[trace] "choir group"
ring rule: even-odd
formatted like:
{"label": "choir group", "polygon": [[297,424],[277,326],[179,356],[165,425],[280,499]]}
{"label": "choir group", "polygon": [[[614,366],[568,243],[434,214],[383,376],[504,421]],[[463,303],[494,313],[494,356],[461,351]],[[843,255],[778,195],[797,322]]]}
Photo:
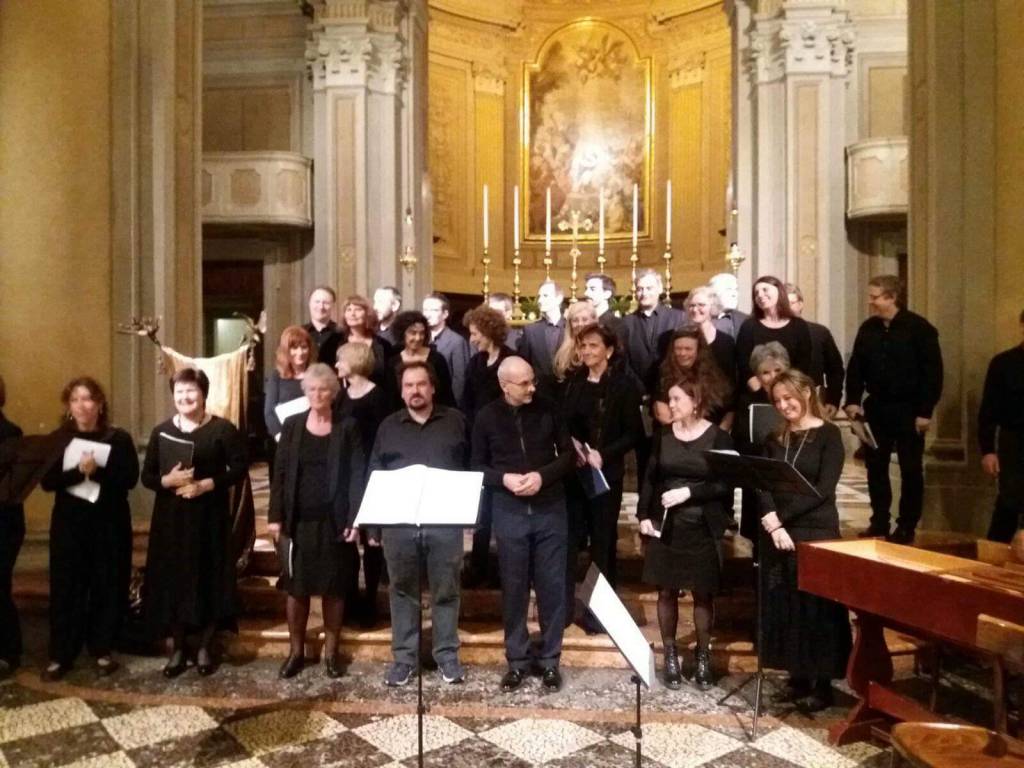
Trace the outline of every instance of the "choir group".
{"label": "choir group", "polygon": [[[564,629],[574,621],[591,634],[603,628],[575,599],[578,554],[583,548],[613,586],[617,584],[616,550],[628,455],[634,452],[639,486],[638,518],[644,546],[643,581],[656,588],[665,686],[683,684],[677,638],[679,596],[691,592],[696,639],[693,683],[704,689],[713,683],[710,649],[722,569],[721,540],[734,529],[733,488],[709,468],[707,451],[733,450],[788,462],[817,490],[817,496],[744,489],[738,533],[751,539],[762,568],[763,662],[790,674],[783,697],[812,712],[831,703],[832,680],[843,676],[852,640],[845,608],[797,590],[795,544],[840,537],[835,495],[846,453],[833,418],[844,399],[848,417],[868,424],[876,445],[866,452],[873,516],[867,534],[910,543],[921,512],[923,438],[942,390],[942,364],[936,331],[925,319],[901,307],[901,286],[894,276],[875,276],[867,287],[871,316],[859,329],[847,367],[827,327],[803,319],[800,289],[765,275],[752,288],[753,315],[739,312],[736,279],[726,273],[688,292],[683,312],[667,303],[659,273],[646,269],[636,276],[636,310],[621,318],[609,306],[616,285],[607,275],[587,275],[586,299],[565,305],[560,286],[548,280],[538,288],[539,320],[511,328],[512,300],[498,293],[464,315],[467,337],[449,327],[449,301],[441,293],[427,295],[419,311],[402,311],[398,290],[381,287],[371,299],[351,295],[337,307],[333,289],[318,286],[309,297],[310,321],[284,329],[266,387],[265,421],[272,440],[269,530],[277,543],[291,644],[280,677],[301,673],[311,596],[321,597],[325,629],[324,671],[338,678],[337,640],[346,606],[374,622],[377,590],[387,574],[394,654],[384,682],[398,687],[415,675],[418,649],[419,572],[415,534],[404,528],[356,529],[353,524],[369,473],[416,465],[484,473],[480,519],[465,563],[462,530],[432,528],[423,535],[435,662],[446,683],[462,682],[458,632],[460,586],[499,579],[507,661],[502,690],[513,691],[535,670],[547,690],[561,687],[559,660]],[[66,441],[85,441],[74,463],[56,461],[41,482],[55,496],[50,535],[50,635],[47,680],[64,676],[84,646],[103,676],[118,668],[111,653],[124,611],[131,568],[132,535],[128,495],[139,479],[154,495],[145,578],[145,616],[171,647],[164,675],[185,673],[193,640],[198,674],[215,672],[214,633],[233,626],[237,611],[235,564],[229,554],[230,490],[248,470],[246,441],[233,424],[207,412],[208,379],[200,370],[184,369],[169,380],[175,414],[152,430],[140,471],[133,439],[110,423],[105,390],[89,376],[73,379],[62,392]],[[19,509],[0,514],[1,664],[9,672],[22,652],[9,575],[25,530]],[[890,525],[889,459],[897,452],[903,482],[895,530]],[[526,617],[531,588],[536,594],[541,636],[531,644]],[[497,547],[498,574],[487,572],[492,539]],[[0,438],[19,434],[0,414]]]}

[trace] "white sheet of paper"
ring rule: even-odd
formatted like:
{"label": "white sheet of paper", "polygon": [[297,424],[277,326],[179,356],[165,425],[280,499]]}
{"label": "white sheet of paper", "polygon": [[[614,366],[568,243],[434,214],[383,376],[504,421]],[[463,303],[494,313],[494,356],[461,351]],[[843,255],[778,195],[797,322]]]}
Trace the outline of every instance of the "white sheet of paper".
{"label": "white sheet of paper", "polygon": [[651,688],[655,675],[655,664],[653,650],[636,623],[608,581],[592,563],[584,582],[582,597],[584,603],[601,623],[616,646],[647,688]]}
{"label": "white sheet of paper", "polygon": [[[106,467],[112,447],[108,444],[75,437],[71,440],[64,452],[62,468],[66,471],[77,467],[85,453],[91,452],[97,465],[101,467]],[[98,500],[101,489],[99,483],[87,479],[81,483],[71,486],[66,489],[68,493],[78,498],[94,503]]]}
{"label": "white sheet of paper", "polygon": [[457,471],[428,469],[424,476],[423,489],[420,501],[418,525],[454,525],[466,527],[476,526],[483,480],[483,472]]}
{"label": "white sheet of paper", "polygon": [[402,469],[386,471],[376,470],[370,474],[357,517],[354,522],[354,527],[373,526],[389,526],[415,523],[423,482],[422,477],[427,467],[420,465],[413,465]]}
{"label": "white sheet of paper", "polygon": [[471,526],[476,523],[483,477],[483,473],[444,470],[429,468],[423,465],[414,465],[398,470],[376,470],[371,473],[354,526],[434,525]]}
{"label": "white sheet of paper", "polygon": [[279,422],[283,423],[290,416],[310,410],[309,399],[305,396],[299,397],[279,404],[275,406],[274,410]]}

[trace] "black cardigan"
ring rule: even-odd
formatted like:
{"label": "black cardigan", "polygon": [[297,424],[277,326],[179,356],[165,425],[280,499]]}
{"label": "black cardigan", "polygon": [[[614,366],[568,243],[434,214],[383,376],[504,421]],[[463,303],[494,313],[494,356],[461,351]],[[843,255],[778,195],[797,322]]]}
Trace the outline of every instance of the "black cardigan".
{"label": "black cardigan", "polygon": [[[358,428],[354,420],[335,415],[332,422],[328,451],[328,470],[330,474],[329,497],[333,499],[333,521],[338,535],[351,528],[359,508],[363,492],[366,459]],[[292,415],[284,422],[275,460],[268,516],[268,523],[279,523],[288,535],[294,535],[300,444],[308,413]]]}
{"label": "black cardigan", "polygon": [[[607,480],[621,480],[624,474],[626,454],[635,447],[644,436],[641,409],[643,395],[639,382],[625,366],[610,365],[604,375],[607,385],[600,427],[600,439],[590,447],[599,452],[602,458],[602,470]],[[571,375],[565,384],[562,402],[562,413],[574,413],[587,381],[589,371],[584,368]]]}

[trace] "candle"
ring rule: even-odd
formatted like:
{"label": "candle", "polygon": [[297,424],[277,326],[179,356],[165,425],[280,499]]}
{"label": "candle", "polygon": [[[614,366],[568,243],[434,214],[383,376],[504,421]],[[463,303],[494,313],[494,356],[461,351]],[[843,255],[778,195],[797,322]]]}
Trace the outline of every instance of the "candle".
{"label": "candle", "polygon": [[637,248],[638,240],[639,203],[638,192],[638,185],[634,183],[633,190],[633,205],[632,216],[633,220],[632,241],[632,245],[634,252]]}
{"label": "candle", "polygon": [[599,206],[599,253],[603,254],[605,249],[605,192],[603,186],[600,191]]}
{"label": "candle", "polygon": [[519,199],[518,184],[514,188],[514,247],[518,251],[520,238],[519,219]]}
{"label": "candle", "polygon": [[483,245],[484,249],[488,249],[489,245],[489,228],[488,224],[489,212],[488,187],[485,183],[483,187]]}
{"label": "candle", "polygon": [[665,238],[667,246],[671,244],[672,216],[672,185],[671,180],[667,180],[666,205],[666,234]]}
{"label": "candle", "polygon": [[551,252],[551,189],[549,185],[546,194],[546,238],[545,243],[547,252]]}

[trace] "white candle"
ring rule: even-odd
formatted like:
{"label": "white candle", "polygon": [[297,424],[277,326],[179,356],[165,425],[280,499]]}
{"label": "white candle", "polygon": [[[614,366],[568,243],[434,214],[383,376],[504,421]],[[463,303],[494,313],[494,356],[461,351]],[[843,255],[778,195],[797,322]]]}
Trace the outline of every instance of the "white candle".
{"label": "white candle", "polygon": [[603,186],[600,191],[599,206],[599,253],[604,253],[605,247],[605,192]]}
{"label": "white candle", "polygon": [[485,183],[483,187],[483,245],[484,249],[488,249],[489,245],[489,228],[488,224],[489,212],[488,187]]}
{"label": "white candle", "polygon": [[549,185],[546,194],[546,238],[545,242],[546,246],[546,251],[550,252],[551,248],[551,189]]}
{"label": "white candle", "polygon": [[633,192],[633,208],[632,212],[633,216],[632,245],[634,250],[637,250],[638,238],[638,219],[639,210],[638,185],[634,183]]}
{"label": "white candle", "polygon": [[518,187],[517,184],[514,188],[514,247],[518,251],[520,239],[519,218],[519,194]]}
{"label": "white candle", "polygon": [[671,180],[667,180],[666,205],[666,246],[671,245],[672,219],[672,185]]}

